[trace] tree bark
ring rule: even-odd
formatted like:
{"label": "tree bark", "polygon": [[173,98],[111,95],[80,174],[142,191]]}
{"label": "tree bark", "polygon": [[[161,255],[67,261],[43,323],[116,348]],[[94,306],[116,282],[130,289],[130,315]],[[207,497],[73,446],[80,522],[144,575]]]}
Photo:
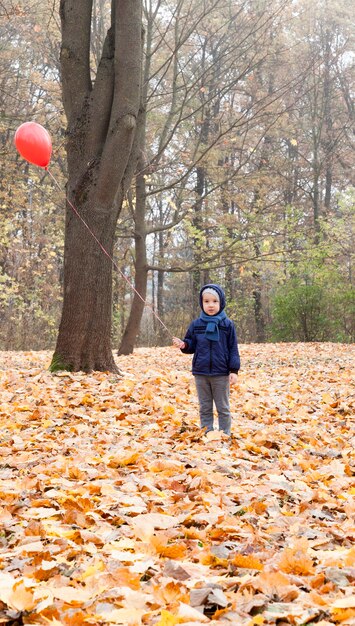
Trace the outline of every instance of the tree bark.
{"label": "tree bark", "polygon": [[[164,318],[164,286],[165,272],[161,270],[158,270],[157,275],[157,310],[159,318],[162,319]],[[164,239],[164,234],[161,230],[158,234],[158,241],[159,259],[163,259],[165,250]],[[159,345],[164,345],[164,341],[166,341],[165,331],[160,323],[158,325],[158,331]],[[161,220],[162,222],[162,215]]]}
{"label": "tree bark", "polygon": [[[200,236],[203,232],[203,220],[202,215],[203,199],[203,195],[205,188],[205,167],[196,167],[196,184],[195,188],[196,198],[194,214],[192,222],[194,227],[196,230],[196,235],[193,239],[192,256],[193,260],[198,264],[201,260],[202,256]],[[199,292],[202,286],[202,271],[197,267],[192,274],[192,316],[195,317],[199,315],[200,308],[199,303]],[[206,255],[206,250],[203,250],[203,255]]]}
{"label": "tree bark", "polygon": [[148,274],[146,244],[145,211],[146,199],[145,178],[143,170],[137,175],[136,182],[136,207],[134,212],[135,230],[134,236],[135,246],[135,260],[134,264],[135,270],[135,290],[130,313],[123,337],[118,351],[118,355],[127,355],[133,352],[139,330],[144,309],[147,291],[147,280]]}
{"label": "tree bark", "polygon": [[[56,369],[69,369],[75,371],[108,370],[114,372],[116,368],[113,358],[109,339],[111,331],[112,266],[111,261],[105,256],[83,224],[72,215],[68,214],[66,231],[64,277],[64,298],[62,316],[53,363]],[[113,253],[113,230],[106,214],[95,215],[95,219],[90,221],[90,225],[109,254]]]}
{"label": "tree bark", "polygon": [[[111,345],[112,291],[112,258],[116,225],[124,197],[136,168],[138,151],[136,131],[141,91],[142,41],[142,11],[141,0],[117,0],[112,4],[110,29],[107,33],[100,62],[96,74],[95,83],[91,82],[90,48],[92,0],[60,0],[60,11],[62,31],[61,61],[63,102],[67,118],[68,200],[65,233],[64,274],[64,296],[61,322],[51,369],[116,371]],[[74,214],[73,206],[81,218]]]}
{"label": "tree bark", "polygon": [[140,327],[146,299],[148,274],[146,240],[147,236],[146,219],[146,206],[147,200],[146,177],[146,126],[147,122],[146,111],[152,48],[152,38],[153,16],[148,12],[145,17],[147,21],[146,28],[146,40],[145,59],[143,71],[143,79],[140,108],[137,127],[137,149],[138,153],[136,173],[136,190],[135,205],[132,209],[134,224],[135,259],[134,263],[135,271],[135,291],[127,323],[117,354],[126,355],[133,353]]}
{"label": "tree bark", "polygon": [[256,343],[264,343],[266,338],[265,324],[265,320],[263,312],[262,297],[262,290],[260,272],[253,272],[253,276],[255,283],[254,288],[252,292],[254,313],[256,330]]}
{"label": "tree bark", "polygon": [[333,177],[333,159],[334,155],[333,144],[333,126],[331,102],[332,96],[331,62],[331,34],[327,28],[325,35],[325,57],[324,80],[324,106],[325,128],[325,139],[324,143],[325,157],[325,162],[326,166],[325,171],[325,182],[324,205],[326,213],[330,210],[331,204]]}

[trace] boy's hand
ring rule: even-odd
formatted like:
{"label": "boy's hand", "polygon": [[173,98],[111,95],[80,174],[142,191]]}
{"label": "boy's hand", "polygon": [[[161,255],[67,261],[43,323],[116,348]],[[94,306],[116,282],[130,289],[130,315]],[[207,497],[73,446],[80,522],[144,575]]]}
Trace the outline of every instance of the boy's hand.
{"label": "boy's hand", "polygon": [[236,373],[230,373],[229,378],[230,376],[230,384],[233,385],[237,383],[237,378],[238,378]]}
{"label": "boy's hand", "polygon": [[184,342],[180,339],[176,337],[173,337],[173,345],[178,348],[181,349],[185,348],[185,342]]}

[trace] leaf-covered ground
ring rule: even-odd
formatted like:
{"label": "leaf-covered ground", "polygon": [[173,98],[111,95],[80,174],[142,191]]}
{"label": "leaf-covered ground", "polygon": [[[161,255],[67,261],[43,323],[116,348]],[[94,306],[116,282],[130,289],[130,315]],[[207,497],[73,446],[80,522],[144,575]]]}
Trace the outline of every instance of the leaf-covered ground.
{"label": "leaf-covered ground", "polygon": [[126,375],[49,373],[50,353],[1,353],[0,425],[1,429],[0,502],[0,624],[103,625],[110,624],[160,626],[211,624],[258,626],[264,624],[355,624],[355,561],[354,358],[354,346],[324,344],[241,345],[242,370],[231,394],[234,434],[229,448],[218,435],[209,441],[198,429],[198,408],[188,357],[171,348],[137,350],[134,355],[117,360]]}

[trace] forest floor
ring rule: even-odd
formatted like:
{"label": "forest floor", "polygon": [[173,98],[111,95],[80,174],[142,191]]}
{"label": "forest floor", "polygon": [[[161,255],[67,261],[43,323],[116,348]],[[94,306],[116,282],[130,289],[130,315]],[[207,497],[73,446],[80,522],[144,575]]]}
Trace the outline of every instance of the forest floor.
{"label": "forest floor", "polygon": [[87,625],[155,625],[160,626],[218,624],[252,626],[297,624],[355,624],[355,432],[354,345],[326,344],[302,344],[240,345],[242,369],[230,396],[233,419],[231,446],[215,430],[209,439],[198,429],[198,406],[190,368],[191,358],[172,348],[140,348],[131,356],[117,358],[123,377],[105,373],[48,373],[51,356],[48,352],[0,352],[0,624]]}

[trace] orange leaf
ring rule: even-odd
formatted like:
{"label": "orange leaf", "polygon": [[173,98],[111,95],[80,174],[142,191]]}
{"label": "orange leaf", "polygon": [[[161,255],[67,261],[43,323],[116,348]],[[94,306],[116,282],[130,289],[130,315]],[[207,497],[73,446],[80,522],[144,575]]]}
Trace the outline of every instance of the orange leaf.
{"label": "orange leaf", "polygon": [[171,604],[175,602],[180,601],[187,600],[187,596],[186,589],[182,586],[181,582],[170,582],[165,585],[154,586],[154,598],[158,601],[163,605]]}
{"label": "orange leaf", "polygon": [[140,589],[141,581],[141,575],[133,573],[127,568],[123,567],[119,567],[113,571],[110,571],[110,575],[117,585],[128,587],[136,591]]}
{"label": "orange leaf", "polygon": [[180,544],[174,543],[176,544],[167,544],[161,541],[160,537],[153,536],[150,542],[154,547],[157,553],[162,557],[173,559],[177,559],[185,557],[187,553],[187,549],[185,545],[181,543]]}
{"label": "orange leaf", "polygon": [[212,567],[212,568],[217,567],[228,567],[228,559],[224,558],[220,558],[213,554],[209,552],[207,553],[202,553],[200,557],[200,560],[201,564]]}
{"label": "orange leaf", "polygon": [[336,622],[346,622],[346,624],[354,624],[353,619],[355,616],[355,610],[351,608],[333,608],[332,611],[332,619]]}
{"label": "orange leaf", "polygon": [[35,606],[33,592],[25,587],[23,581],[21,581],[14,585],[13,591],[9,598],[9,606],[10,606],[18,611],[28,611],[32,610]]}
{"label": "orange leaf", "polygon": [[286,548],[283,552],[279,561],[279,566],[280,570],[289,573],[300,575],[308,575],[314,573],[313,560],[307,555],[307,544],[301,541],[291,548]]}
{"label": "orange leaf", "polygon": [[268,596],[277,596],[282,599],[283,602],[289,602],[298,597],[299,593],[297,587],[290,584],[289,578],[281,572],[262,572],[255,581],[255,588],[259,589],[262,593]]}
{"label": "orange leaf", "polygon": [[345,565],[349,567],[353,567],[355,564],[355,546],[351,548],[347,554],[345,560]]}
{"label": "orange leaf", "polygon": [[118,454],[110,458],[108,465],[111,468],[125,467],[126,466],[135,464],[141,455],[141,452],[126,451]]}
{"label": "orange leaf", "polygon": [[264,567],[262,563],[255,557],[248,555],[236,554],[232,560],[231,563],[237,567],[257,570],[262,571]]}

